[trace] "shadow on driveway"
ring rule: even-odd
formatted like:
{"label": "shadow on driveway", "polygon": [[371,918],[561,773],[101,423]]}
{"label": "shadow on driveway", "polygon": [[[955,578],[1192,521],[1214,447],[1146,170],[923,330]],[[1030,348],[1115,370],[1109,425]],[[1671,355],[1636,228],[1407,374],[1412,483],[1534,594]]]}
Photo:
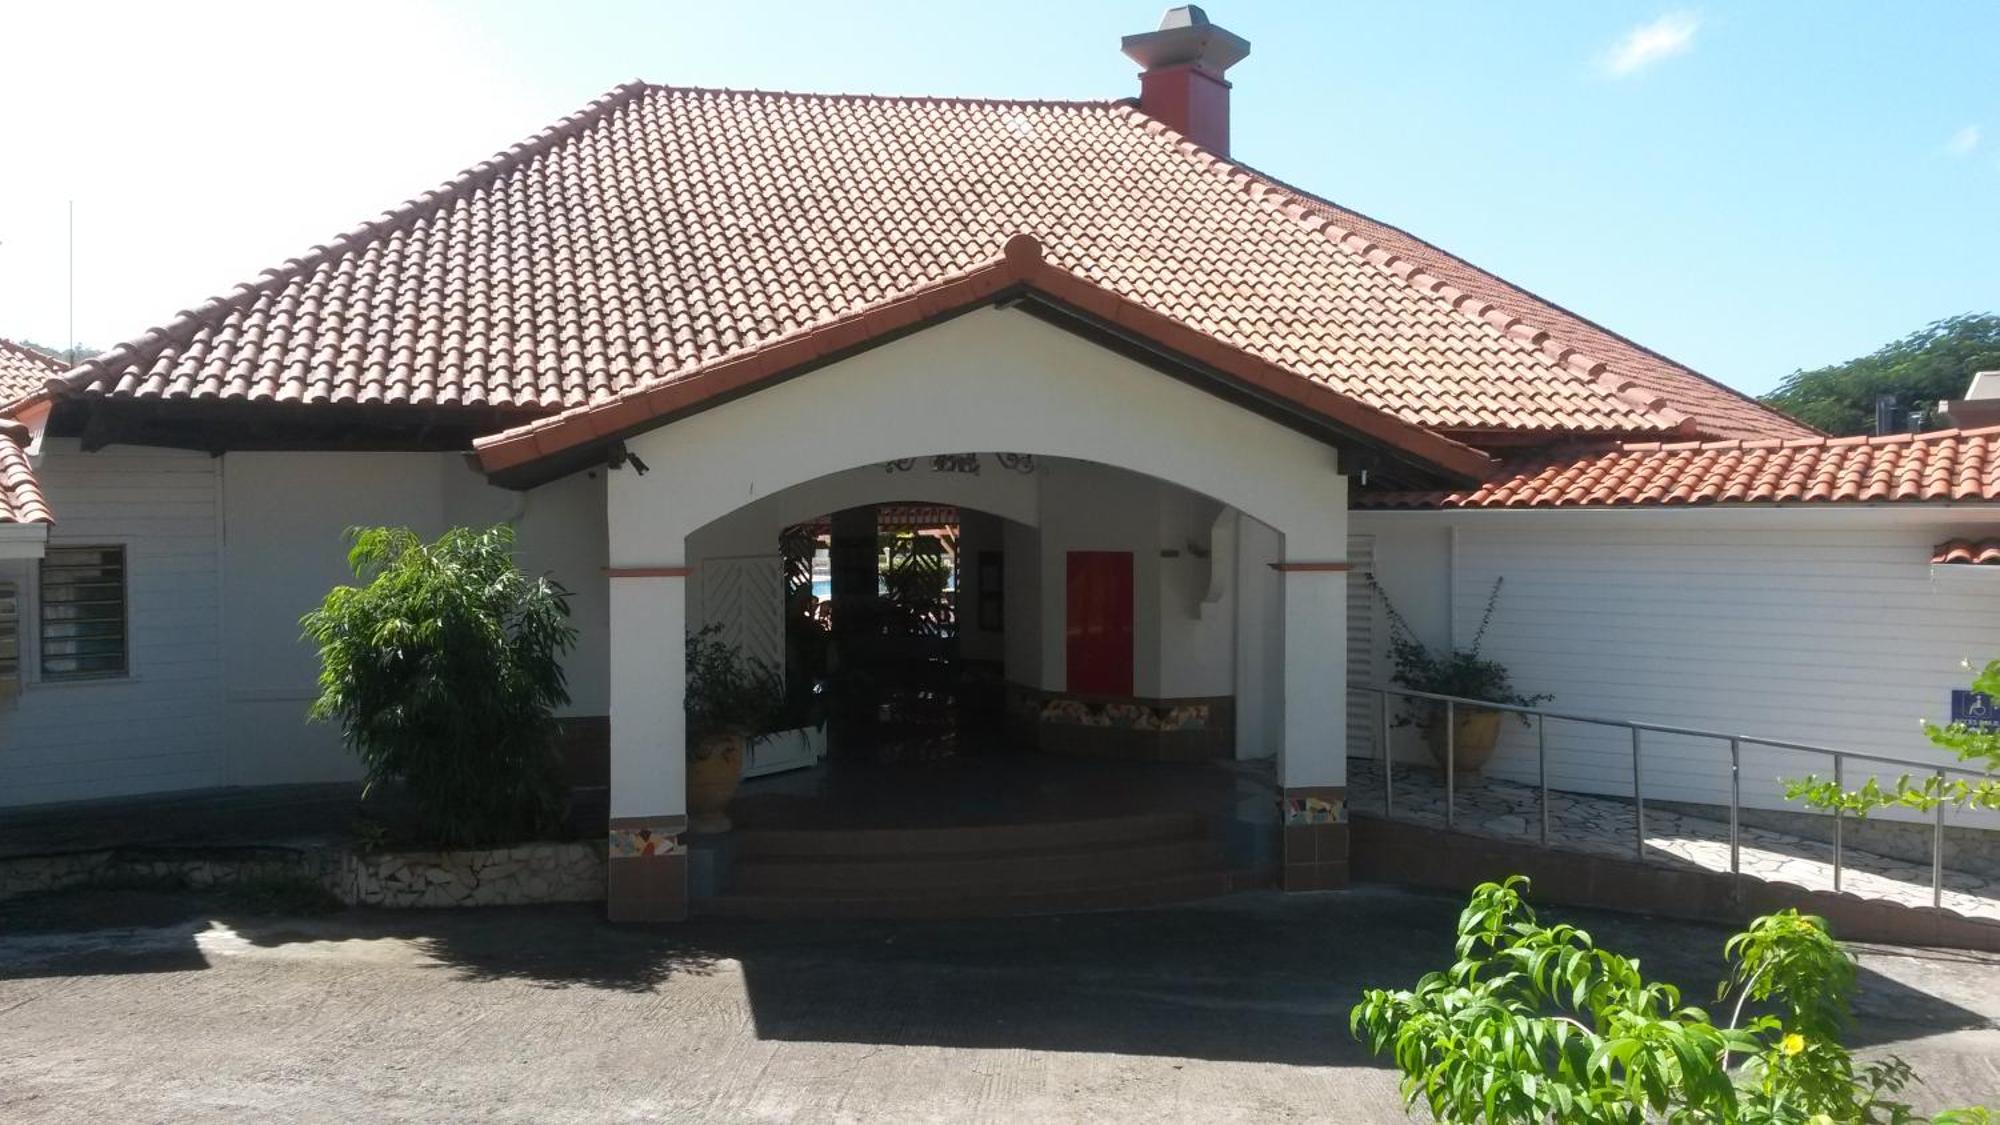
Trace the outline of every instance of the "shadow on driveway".
{"label": "shadow on driveway", "polygon": [[[608,925],[594,906],[437,911],[346,910],[311,918],[262,917],[211,898],[161,892],[82,891],[0,904],[0,978],[201,971],[217,942],[337,958],[376,949],[392,963],[469,980],[672,994],[676,977],[740,970],[758,1038],[770,1040],[1086,1052],[1310,1065],[1379,1066],[1347,1033],[1347,1011],[1365,986],[1412,986],[1422,973],[1448,965],[1458,898],[1366,888],[1318,896],[1240,895],[1199,906],[1149,911],[947,922],[747,922],[709,919],[658,929]],[[1863,965],[1859,1023],[1850,1042],[1863,1047],[1994,1025],[1989,1017],[1945,998],[2000,990],[2000,957],[1923,952],[1941,958],[1930,978],[1953,986],[1920,991]],[[1723,972],[1721,927],[1551,907],[1543,915],[1583,924],[1604,945],[1642,958],[1647,970],[1679,984],[1689,1001],[1707,1003]]]}

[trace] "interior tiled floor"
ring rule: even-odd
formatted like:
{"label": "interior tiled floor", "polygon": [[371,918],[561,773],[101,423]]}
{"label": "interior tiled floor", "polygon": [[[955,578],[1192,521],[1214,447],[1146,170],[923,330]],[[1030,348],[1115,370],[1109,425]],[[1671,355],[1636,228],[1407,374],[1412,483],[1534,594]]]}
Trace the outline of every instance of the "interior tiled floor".
{"label": "interior tiled floor", "polygon": [[[1550,796],[1550,842],[1552,847],[1633,859],[1638,848],[1635,808],[1629,800],[1555,791]],[[1456,786],[1453,825],[1459,831],[1533,843],[1539,841],[1541,812],[1537,787],[1491,778]],[[1834,890],[1832,845],[1772,830],[1746,826],[1739,831],[1741,872],[1817,890]],[[1687,864],[1713,871],[1730,870],[1728,823],[1649,807],[1645,814],[1645,859],[1654,862]],[[1916,863],[1844,847],[1840,890],[1917,906],[1932,906],[1931,865]],[[1398,764],[1393,771],[1395,819],[1444,826],[1446,794],[1441,773],[1434,768]],[[1943,905],[1962,914],[2000,919],[2000,884],[1978,875],[1945,869]],[[1367,759],[1349,759],[1348,799],[1350,811],[1381,816],[1385,797],[1380,762]]]}

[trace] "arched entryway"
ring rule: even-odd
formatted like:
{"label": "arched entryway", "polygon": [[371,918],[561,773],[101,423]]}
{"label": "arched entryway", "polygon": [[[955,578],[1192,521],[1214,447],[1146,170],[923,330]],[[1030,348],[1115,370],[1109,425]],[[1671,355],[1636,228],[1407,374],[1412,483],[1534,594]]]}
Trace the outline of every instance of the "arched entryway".
{"label": "arched entryway", "polygon": [[[1279,664],[1255,687],[1271,705],[1276,782],[1303,817],[1337,821],[1344,769],[1346,483],[1334,445],[1014,309],[992,309],[968,314],[628,439],[630,464],[610,477],[608,492],[611,564],[613,913],[627,918],[678,915],[687,897],[686,868],[619,863],[629,836],[677,840],[685,823],[685,744],[680,712],[681,636],[698,619],[689,595],[704,557],[699,538],[746,510],[759,511],[766,543],[784,523],[842,507],[835,499],[951,502],[993,513],[1048,534],[1052,496],[1082,535],[1074,551],[1090,550],[1089,537],[1113,527],[1138,528],[1118,548],[1132,553],[1142,608],[1131,623],[1138,642],[1132,693],[1142,699],[1172,700],[1183,677],[1200,675],[1203,649],[1164,635],[1160,606],[1193,595],[1184,617],[1202,628],[1194,563],[1209,578],[1218,517],[1229,511],[1271,530],[1275,557],[1261,568],[1277,587]],[[1067,689],[1066,600],[1045,596],[1065,585],[1071,547],[1037,554],[1041,619],[1031,650],[1036,685]],[[987,458],[997,467],[976,473],[928,472],[890,481],[900,464],[935,466],[965,457]],[[1331,865],[1316,844],[1307,858],[1285,853],[1287,867]],[[1000,458],[1032,458],[1042,475],[1001,470]],[[1200,526],[1198,535],[1166,538],[1168,523],[1181,518]],[[1179,514],[1168,497],[1199,499]]]}

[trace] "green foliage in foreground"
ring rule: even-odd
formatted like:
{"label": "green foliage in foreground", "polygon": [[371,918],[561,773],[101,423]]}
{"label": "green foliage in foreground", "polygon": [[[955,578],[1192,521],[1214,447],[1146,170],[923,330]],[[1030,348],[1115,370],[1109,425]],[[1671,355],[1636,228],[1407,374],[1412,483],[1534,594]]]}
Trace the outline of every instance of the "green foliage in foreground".
{"label": "green foliage in foreground", "polygon": [[[1351,1014],[1351,1031],[1375,1052],[1393,1054],[1408,1107],[1421,1103],[1441,1122],[1531,1123],[1544,1122],[1638,1125],[1647,1121],[1822,1125],[1923,1121],[1895,1097],[1914,1077],[1896,1058],[1858,1067],[1839,1041],[1855,981],[1855,961],[1816,918],[1788,911],[1758,919],[1724,946],[1733,971],[1718,989],[1718,1004],[1734,996],[1727,1024],[1716,1024],[1705,1010],[1685,1003],[1673,985],[1646,980],[1637,961],[1598,947],[1587,932],[1568,925],[1542,926],[1524,900],[1525,877],[1478,887],[1458,920],[1457,964],[1425,976],[1412,991],[1368,990]],[[1941,1113],[1937,1125],[1988,1123],[1986,1109]],[[1747,1004],[1763,1013],[1744,1019]]]}
{"label": "green foliage in foreground", "polygon": [[[1975,763],[1989,775],[1984,778],[1944,777],[1932,774],[1915,783],[1907,773],[1886,790],[1873,776],[1857,789],[1843,791],[1833,780],[1813,775],[1786,782],[1786,797],[1829,811],[1837,809],[1863,817],[1877,809],[1894,806],[1929,812],[1942,804],[1965,808],[2000,810],[2000,752],[2000,732],[1981,731],[1959,724],[1941,726],[1927,722],[1922,725],[1927,738],[1934,744],[1953,753],[1961,763]],[[2000,700],[2000,661],[1990,661],[1973,681],[1972,689]]]}
{"label": "green foliage in foreground", "polygon": [[560,768],[554,746],[553,709],[568,701],[561,658],[577,637],[568,620],[567,591],[547,577],[529,578],[514,564],[512,528],[503,525],[487,529],[453,529],[430,545],[406,528],[354,529],[349,563],[361,585],[333,588],[320,608],[301,619],[306,634],[318,644],[322,667],[312,719],[339,722],[345,739],[366,765],[370,786],[398,781],[414,800],[426,835],[446,847],[501,843],[544,835],[557,826],[561,811]]}

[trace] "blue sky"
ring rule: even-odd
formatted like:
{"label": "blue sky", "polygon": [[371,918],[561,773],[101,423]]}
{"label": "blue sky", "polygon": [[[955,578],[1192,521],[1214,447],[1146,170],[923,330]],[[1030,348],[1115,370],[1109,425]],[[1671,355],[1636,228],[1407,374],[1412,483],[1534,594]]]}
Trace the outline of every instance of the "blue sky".
{"label": "blue sky", "polygon": [[[1746,391],[1762,393],[1793,368],[1847,359],[1942,316],[2000,306],[2000,4],[1289,3],[1221,0],[1206,10],[1254,45],[1233,76],[1236,157],[1419,235]],[[561,5],[361,2],[327,10],[220,1],[170,5],[49,6],[0,13],[13,64],[0,77],[0,129],[45,156],[33,176],[0,178],[0,334],[60,343],[68,328],[63,220],[70,199],[78,206],[76,336],[101,346],[132,335],[431,185],[631,77],[687,85],[1017,97],[1106,98],[1136,94],[1134,67],[1117,52],[1118,36],[1155,25],[1157,3],[566,3]]]}

